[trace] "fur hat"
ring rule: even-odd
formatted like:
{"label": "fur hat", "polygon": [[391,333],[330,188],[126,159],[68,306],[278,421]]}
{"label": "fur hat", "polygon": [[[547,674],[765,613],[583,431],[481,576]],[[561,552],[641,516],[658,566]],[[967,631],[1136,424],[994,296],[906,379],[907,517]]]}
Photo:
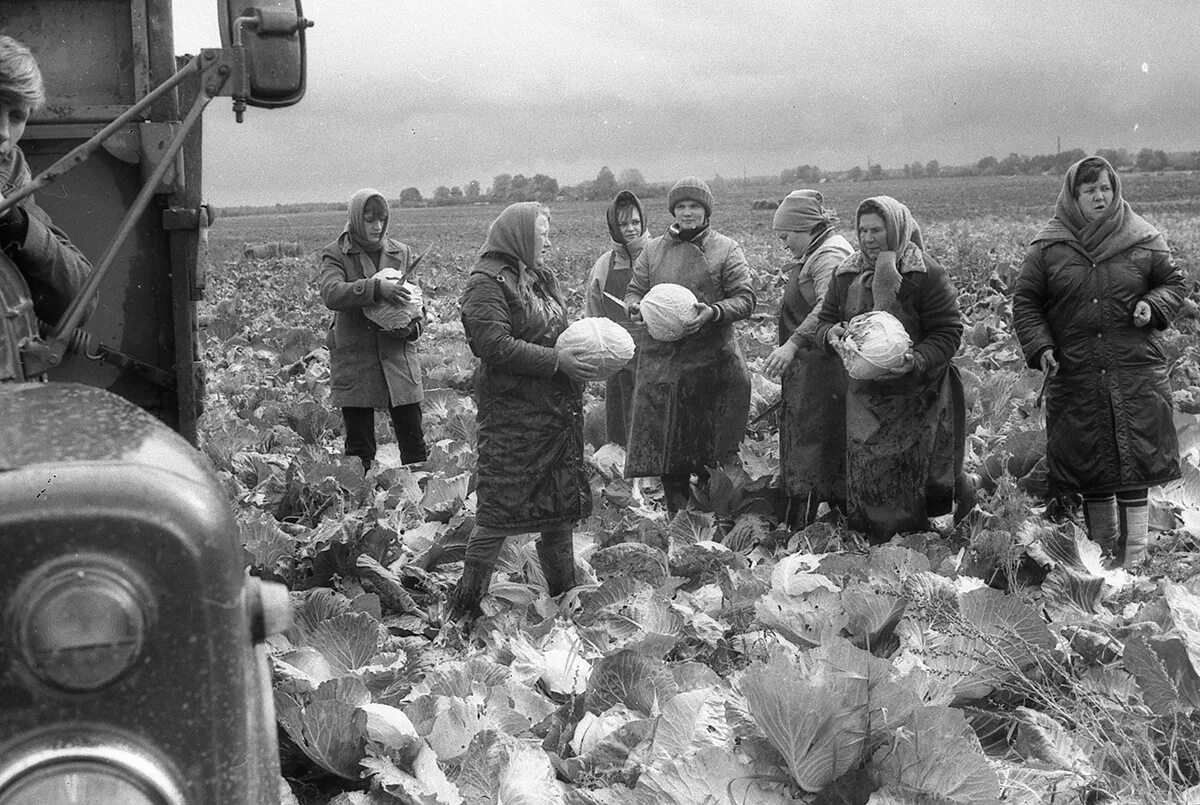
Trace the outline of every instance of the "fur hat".
{"label": "fur hat", "polygon": [[673,216],[675,208],[679,202],[686,200],[695,201],[703,206],[707,216],[711,217],[715,201],[713,196],[707,184],[703,179],[693,176],[688,176],[680,179],[671,188],[668,195],[668,210]]}

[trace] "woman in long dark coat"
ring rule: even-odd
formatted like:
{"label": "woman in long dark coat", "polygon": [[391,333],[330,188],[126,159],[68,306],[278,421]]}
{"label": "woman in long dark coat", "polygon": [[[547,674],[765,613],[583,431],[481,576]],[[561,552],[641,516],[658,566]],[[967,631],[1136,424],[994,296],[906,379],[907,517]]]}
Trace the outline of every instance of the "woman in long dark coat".
{"label": "woman in long dark coat", "polygon": [[368,188],[356,192],[349,201],[347,225],[337,239],[322,248],[320,270],[320,291],[325,305],[336,313],[327,337],[331,372],[331,403],[341,408],[345,425],[345,454],[359,457],[365,470],[371,466],[376,453],[374,409],[388,410],[404,464],[426,461],[427,453],[423,435],[421,404],[423,393],[420,361],[416,342],[424,322],[419,316],[401,331],[384,330],[364,315],[363,309],[383,301],[402,303],[411,297],[401,281],[374,276],[384,267],[407,271],[416,259],[408,245],[387,236],[388,204],[383,194]]}
{"label": "woman in long dark coat", "polygon": [[836,229],[837,217],[824,207],[822,193],[805,189],[791,192],[776,210],[772,226],[795,260],[785,267],[786,284],[781,300],[778,329],[779,346],[768,356],[763,369],[768,376],[781,375],[780,468],[781,487],[788,498],[788,521],[791,526],[809,525],[815,518],[818,505],[823,501],[845,509],[845,412],[846,372],[839,358],[822,349],[816,340],[819,310],[838,266],[853,252],[853,247]]}
{"label": "woman in long dark coat", "polygon": [[634,321],[641,322],[640,305],[643,297],[655,284],[672,283],[688,287],[698,298],[696,318],[685,327],[685,337],[669,343],[646,337],[641,344],[625,470],[626,477],[661,476],[669,516],[686,506],[691,497],[691,473],[701,473],[734,457],[743,437],[749,414],[750,378],[732,324],[751,315],[756,302],[746,259],[738,243],[710,228],[714,197],[704,180],[695,177],[684,177],[668,193],[668,208],[676,220],[664,235],[653,239],[639,255],[624,299]]}
{"label": "woman in long dark coat", "polygon": [[[616,300],[623,300],[632,275],[632,266],[648,241],[646,218],[641,202],[631,191],[621,190],[606,209],[606,222],[612,241],[612,248],[601,256],[593,266],[584,295],[585,315],[592,317],[606,317],[618,323],[628,331],[636,344],[645,338],[645,326],[633,323],[627,309]],[[636,352],[634,358],[605,382],[606,441],[625,446],[632,412],[632,400],[638,362]]]}
{"label": "woman in long dark coat", "polygon": [[859,249],[839,266],[819,313],[818,338],[830,348],[844,333],[844,322],[871,310],[887,311],[901,321],[913,344],[901,367],[876,380],[848,379],[846,415],[847,502],[850,525],[877,544],[899,532],[928,530],[929,518],[952,513],[965,438],[962,394],[951,361],[960,342],[963,329],[956,293],[944,268],[923,250],[922,234],[907,207],[889,196],[879,196],[862,201],[855,214]]}
{"label": "woman in long dark coat", "polygon": [[1127,567],[1145,558],[1148,529],[1147,488],[1181,477],[1167,366],[1160,333],[1175,316],[1187,291],[1183,274],[1173,262],[1168,245],[1158,230],[1134,212],[1122,197],[1120,177],[1102,157],[1090,157],[1070,166],[1059,194],[1053,217],[1033,240],[1025,258],[1013,298],[1014,325],[1029,366],[1047,373],[1047,460],[1052,491],[1081,493],[1089,537],[1122,557]]}
{"label": "woman in long dark coat", "polygon": [[463,573],[454,596],[453,609],[455,617],[475,615],[504,541],[510,535],[538,531],[537,552],[552,597],[575,586],[573,525],[591,512],[591,494],[583,459],[582,384],[596,375],[596,367],[572,351],[556,347],[557,338],[567,325],[567,314],[556,276],[543,262],[549,243],[549,212],[534,201],[509,205],[492,224],[462,296],[461,317],[470,349],[481,360],[476,375],[478,442],[478,471],[476,525],[468,540]]}

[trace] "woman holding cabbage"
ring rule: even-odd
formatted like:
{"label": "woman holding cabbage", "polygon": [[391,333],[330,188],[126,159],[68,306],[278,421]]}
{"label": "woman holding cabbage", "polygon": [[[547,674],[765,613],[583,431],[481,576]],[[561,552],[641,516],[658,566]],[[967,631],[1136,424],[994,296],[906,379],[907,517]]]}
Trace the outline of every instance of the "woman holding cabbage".
{"label": "woman holding cabbage", "polygon": [[[899,532],[928,530],[929,518],[953,512],[956,482],[961,472],[965,434],[965,413],[959,380],[951,360],[960,343],[963,327],[956,294],[946,271],[923,248],[921,232],[907,207],[893,198],[880,195],[861,202],[855,216],[859,248],[838,267],[818,315],[817,338],[846,361],[849,374],[846,402],[846,459],[848,516],[851,528],[865,532],[872,543],[884,542]],[[876,367],[859,357],[860,350],[874,356],[884,367]]]}
{"label": "woman holding cabbage", "polygon": [[705,181],[696,177],[684,177],[669,190],[668,207],[675,220],[665,234],[651,240],[637,258],[624,300],[633,321],[646,323],[649,337],[641,342],[625,468],[625,477],[660,476],[668,514],[674,516],[691,498],[691,473],[705,477],[706,468],[717,466],[735,456],[748,422],[751,383],[742,353],[734,336],[733,323],[749,317],[756,303],[746,259],[738,243],[709,227],[715,199]]}
{"label": "woman holding cabbage", "polygon": [[478,436],[476,526],[468,538],[463,573],[452,599],[453,616],[473,618],[487,589],[503,542],[512,535],[539,531],[537,551],[551,596],[556,596],[575,586],[573,523],[591,513],[591,494],[584,461],[582,395],[584,383],[596,376],[596,366],[583,355],[586,350],[555,345],[567,322],[567,312],[556,275],[544,263],[549,244],[549,211],[534,201],[507,206],[491,225],[461,298],[461,318],[470,350],[481,360],[475,375]]}
{"label": "woman holding cabbage", "polygon": [[404,464],[421,463],[428,457],[423,435],[421,404],[423,393],[420,362],[416,341],[423,327],[423,311],[418,311],[398,328],[385,328],[370,316],[376,311],[400,312],[414,301],[411,289],[400,279],[417,260],[409,246],[386,236],[390,208],[383,194],[370,188],[357,191],[348,202],[348,220],[340,236],[321,250],[320,291],[324,304],[335,313],[327,338],[330,360],[331,403],[341,408],[345,426],[345,454],[359,457],[366,472],[376,455],[375,408],[388,410]]}

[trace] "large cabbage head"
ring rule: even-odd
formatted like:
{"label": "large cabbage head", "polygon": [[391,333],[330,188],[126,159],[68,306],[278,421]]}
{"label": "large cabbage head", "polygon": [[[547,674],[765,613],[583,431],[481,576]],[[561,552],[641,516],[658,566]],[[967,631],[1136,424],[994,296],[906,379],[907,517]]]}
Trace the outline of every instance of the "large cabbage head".
{"label": "large cabbage head", "polygon": [[[423,306],[423,295],[420,287],[412,283],[405,282],[404,286],[412,295],[407,303],[395,304],[385,301],[363,308],[363,315],[384,330],[403,330],[415,319],[420,317]],[[404,273],[397,268],[382,268],[372,276],[382,279],[404,281]]]}
{"label": "large cabbage head", "polygon": [[661,283],[652,287],[643,298],[640,307],[640,312],[649,334],[653,339],[661,341],[675,341],[684,337],[684,327],[695,319],[698,314],[696,307],[698,300],[691,290],[683,286],[671,283]]}
{"label": "large cabbage head", "polygon": [[597,380],[604,380],[615,374],[631,360],[635,351],[635,343],[625,328],[610,319],[602,317],[588,317],[575,322],[565,329],[556,340],[559,347],[578,347],[583,349],[582,356],[585,360],[598,366]]}
{"label": "large cabbage head", "polygon": [[862,380],[872,380],[902,366],[905,354],[911,347],[911,340],[902,323],[893,315],[885,311],[872,311],[856,316],[848,323],[845,336],[839,344],[837,351],[841,356],[850,377]]}

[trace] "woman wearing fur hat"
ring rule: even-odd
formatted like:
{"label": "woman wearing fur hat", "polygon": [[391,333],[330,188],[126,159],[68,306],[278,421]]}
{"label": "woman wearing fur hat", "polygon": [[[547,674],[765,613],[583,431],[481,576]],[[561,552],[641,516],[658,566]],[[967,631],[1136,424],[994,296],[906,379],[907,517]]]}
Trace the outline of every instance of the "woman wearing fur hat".
{"label": "woman wearing fur hat", "polygon": [[1047,373],[1047,459],[1052,492],[1082,494],[1084,517],[1090,537],[1131,567],[1145,559],[1148,534],[1147,488],[1181,477],[1167,362],[1160,333],[1169,325],[1183,302],[1187,286],[1163,236],[1124,201],[1119,176],[1105,159],[1091,156],[1068,168],[1052,218],[1037,234],[1027,252],[1013,297],[1013,323],[1029,366]]}
{"label": "woman wearing fur hat", "polygon": [[500,551],[507,536],[539,531],[537,551],[551,596],[557,596],[576,585],[572,526],[591,511],[591,494],[583,457],[582,396],[584,382],[596,376],[596,367],[576,350],[555,345],[567,322],[567,312],[556,275],[544,262],[549,245],[550,212],[536,202],[509,205],[492,223],[461,298],[461,318],[469,347],[481,361],[475,376],[478,437],[478,472],[476,526],[468,538],[463,572],[453,599],[454,616],[473,617],[487,588]]}
{"label": "woman wearing fur hat", "polygon": [[[629,190],[621,190],[613,199],[606,211],[607,226],[612,239],[612,248],[601,256],[593,266],[585,291],[585,316],[608,318],[622,325],[632,336],[636,344],[642,340],[645,328],[632,322],[626,308],[612,299],[623,299],[632,275],[633,264],[648,241],[646,217],[640,200]],[[634,358],[605,383],[606,432],[608,441],[625,447],[632,408],[632,398],[637,365],[636,352]]]}
{"label": "woman wearing fur hat", "polygon": [[672,515],[686,506],[691,496],[690,475],[697,472],[703,478],[707,467],[716,467],[737,453],[749,415],[750,377],[734,335],[733,322],[748,318],[757,304],[746,260],[738,243],[709,227],[715,199],[704,180],[685,176],[669,190],[668,207],[675,220],[665,234],[650,241],[635,262],[625,300],[633,321],[641,322],[640,305],[645,294],[658,283],[674,283],[688,288],[697,296],[696,315],[685,327],[682,339],[668,342],[647,338],[643,341],[636,383],[625,470],[626,477],[661,476],[668,514]]}
{"label": "woman wearing fur hat", "polygon": [[846,461],[848,518],[852,528],[866,533],[871,543],[885,542],[897,533],[928,530],[930,518],[952,513],[961,472],[965,437],[965,415],[961,385],[951,360],[961,341],[963,326],[955,290],[945,269],[924,250],[921,232],[907,207],[889,196],[878,196],[861,202],[855,216],[859,248],[838,267],[818,315],[817,338],[830,349],[845,333],[845,322],[868,311],[886,311],[901,321],[913,344],[902,365],[874,380],[848,379],[846,402]]}
{"label": "woman wearing fur hat", "polygon": [[376,456],[375,409],[388,410],[403,464],[423,462],[428,457],[423,435],[421,405],[423,390],[417,343],[424,322],[420,316],[402,330],[383,330],[363,313],[364,308],[385,301],[401,305],[411,298],[402,281],[374,276],[384,267],[406,271],[416,259],[409,246],[386,235],[390,206],[381,192],[368,188],[357,191],[349,200],[347,222],[340,236],[321,250],[320,291],[325,305],[335,313],[327,338],[330,355],[331,403],[341,408],[345,425],[345,454],[359,458],[366,472]]}
{"label": "woman wearing fur hat", "polygon": [[763,370],[769,376],[781,375],[780,471],[782,488],[788,497],[788,524],[794,527],[808,525],[815,519],[818,504],[823,501],[845,508],[845,403],[846,373],[839,358],[821,349],[816,339],[819,310],[837,267],[853,252],[853,247],[836,229],[838,218],[824,206],[822,194],[814,190],[796,190],[789,194],[776,210],[772,227],[795,260],[785,267],[786,284],[781,301],[779,321],[779,345],[767,359]]}

